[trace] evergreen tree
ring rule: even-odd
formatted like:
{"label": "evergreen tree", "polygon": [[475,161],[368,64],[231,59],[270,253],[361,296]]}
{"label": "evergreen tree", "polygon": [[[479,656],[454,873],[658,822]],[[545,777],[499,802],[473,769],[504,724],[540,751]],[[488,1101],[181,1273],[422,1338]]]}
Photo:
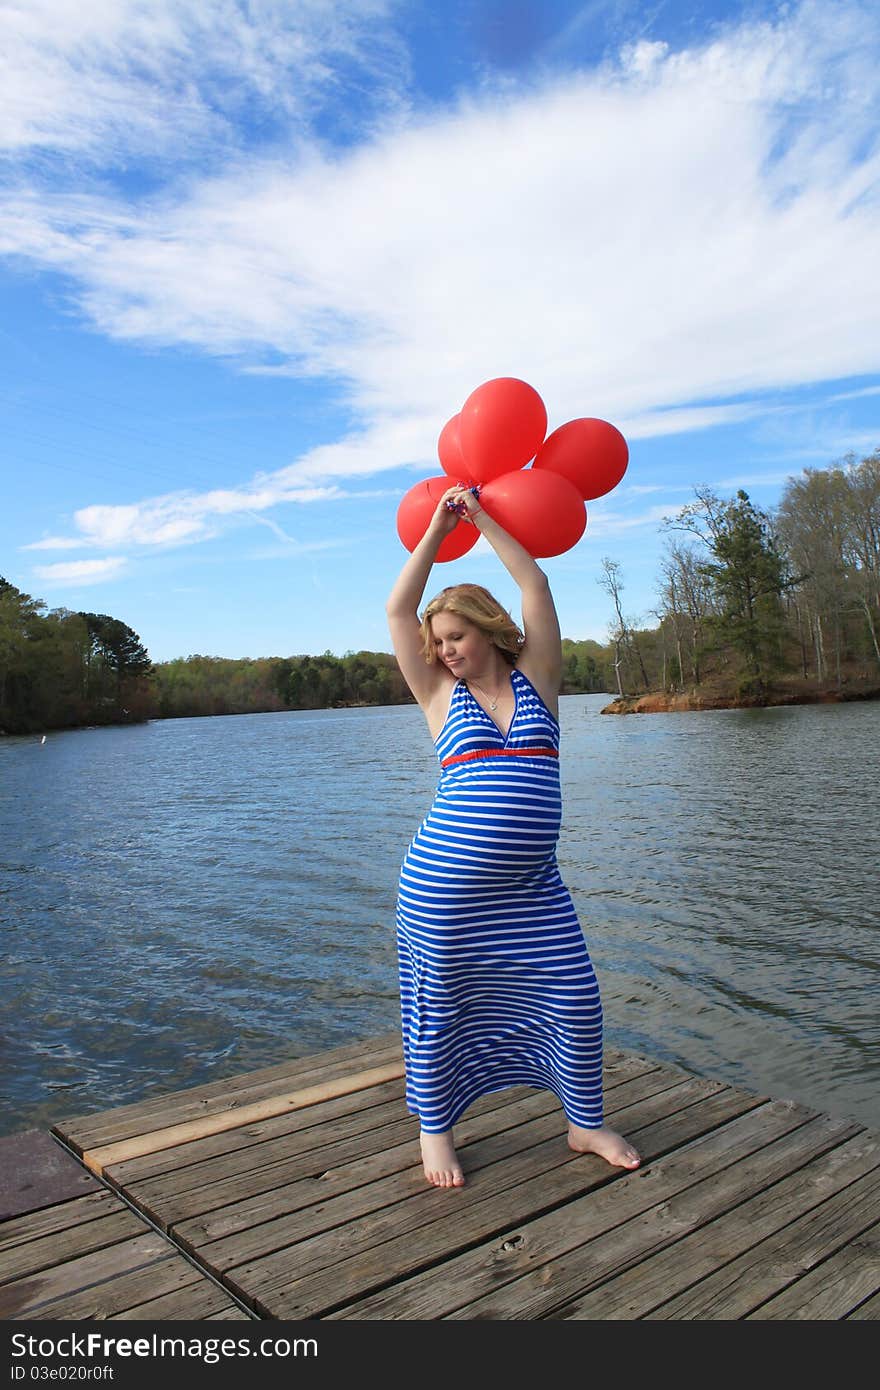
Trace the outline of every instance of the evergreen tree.
{"label": "evergreen tree", "polygon": [[759,693],[771,671],[782,663],[780,645],[783,627],[782,593],[793,581],[788,579],[769,516],[751,502],[747,493],[740,489],[733,500],[723,501],[708,489],[697,489],[697,502],[684,508],[674,524],[701,537],[714,558],[698,566],[710,585],[717,607],[710,620],[720,639],[741,656],[748,676],[747,686]]}

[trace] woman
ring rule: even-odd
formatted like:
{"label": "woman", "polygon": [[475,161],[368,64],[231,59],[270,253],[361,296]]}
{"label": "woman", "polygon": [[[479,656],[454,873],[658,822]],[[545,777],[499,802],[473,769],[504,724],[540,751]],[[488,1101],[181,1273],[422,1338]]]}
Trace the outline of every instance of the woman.
{"label": "woman", "polygon": [[[551,1089],[559,1096],[568,1120],[568,1144],[577,1151],[597,1153],[614,1165],[635,1169],[641,1160],[633,1147],[602,1122],[602,1018],[598,987],[570,896],[560,878],[555,853],[561,818],[558,761],[558,694],[561,676],[561,640],[555,607],[546,577],[526,550],[485,513],[471,491],[456,485],[446,491],[423,538],[409,557],[388,599],[387,613],[398,664],[428,723],[443,769],[434,803],[407,852],[400,878],[397,918],[407,1105],[420,1116],[422,1157],[427,1182],[440,1187],[463,1186],[465,1177],[453,1143],[453,1125],[477,1096],[519,1084]],[[420,623],[417,610],[440,544],[461,516],[478,527],[521,590],[524,636],[489,592],[476,585],[455,585],[430,602]]]}

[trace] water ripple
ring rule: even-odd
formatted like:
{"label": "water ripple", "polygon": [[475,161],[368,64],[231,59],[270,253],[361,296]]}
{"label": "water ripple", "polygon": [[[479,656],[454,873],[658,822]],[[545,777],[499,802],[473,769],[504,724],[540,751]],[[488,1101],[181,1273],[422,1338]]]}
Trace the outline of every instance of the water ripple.
{"label": "water ripple", "polygon": [[[0,971],[7,1007],[0,1042],[6,1132],[240,1072],[393,1028],[398,1022],[393,917],[397,872],[407,841],[430,803],[437,771],[429,739],[414,707],[159,722],[141,727],[54,733],[43,747],[34,739],[0,739],[0,830],[4,951]],[[875,865],[880,857],[876,777],[866,752],[880,743],[880,706],[869,704],[614,718],[599,715],[605,696],[562,700],[565,815],[559,862],[580,914],[601,983],[609,1041],[768,1093],[789,1096],[880,1129],[877,981],[880,941]]]}

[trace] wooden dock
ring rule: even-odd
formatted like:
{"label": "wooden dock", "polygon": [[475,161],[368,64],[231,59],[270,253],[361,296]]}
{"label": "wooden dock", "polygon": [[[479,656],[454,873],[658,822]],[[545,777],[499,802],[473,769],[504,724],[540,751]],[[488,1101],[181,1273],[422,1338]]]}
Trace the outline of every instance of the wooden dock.
{"label": "wooden dock", "polygon": [[67,1182],[57,1200],[46,1190],[0,1224],[0,1316],[16,1320],[439,1319],[876,1319],[880,1313],[880,1135],[787,1100],[767,1098],[633,1054],[611,1051],[606,1059],[607,1119],[639,1146],[644,1166],[631,1173],[567,1149],[561,1108],[551,1094],[523,1088],[496,1093],[475,1104],[455,1131],[468,1182],[460,1191],[429,1188],[417,1164],[417,1123],[404,1108],[400,1037],[392,1035],[58,1125]]}

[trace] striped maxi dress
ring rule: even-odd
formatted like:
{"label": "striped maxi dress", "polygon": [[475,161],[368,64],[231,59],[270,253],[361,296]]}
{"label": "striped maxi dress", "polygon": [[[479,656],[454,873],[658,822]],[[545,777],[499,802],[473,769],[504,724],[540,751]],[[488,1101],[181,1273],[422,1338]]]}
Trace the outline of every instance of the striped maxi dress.
{"label": "striped maxi dress", "polygon": [[422,1131],[436,1134],[450,1129],[476,1098],[517,1084],[550,1090],[558,1096],[569,1120],[588,1129],[602,1125],[602,1012],[597,982],[571,897],[560,876],[555,852],[561,821],[558,723],[524,674],[513,667],[514,714],[506,737],[461,680],[453,688],[448,717],[435,745],[442,771],[433,804],[409,846],[400,874],[397,910],[397,932],[407,1107],[420,1117]]}

